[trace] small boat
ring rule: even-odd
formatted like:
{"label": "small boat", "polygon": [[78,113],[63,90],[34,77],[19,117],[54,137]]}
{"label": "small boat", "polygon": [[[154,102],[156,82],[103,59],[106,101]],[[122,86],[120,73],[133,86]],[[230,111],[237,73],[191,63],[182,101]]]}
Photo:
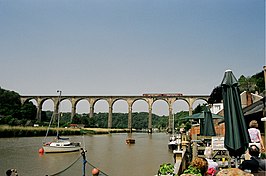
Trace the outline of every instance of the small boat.
{"label": "small boat", "polygon": [[131,138],[127,138],[126,140],[126,144],[135,144],[135,139]]}
{"label": "small boat", "polygon": [[127,138],[125,142],[127,143],[125,144],[135,144],[135,140],[132,136],[132,133],[128,133],[128,134]]}
{"label": "small boat", "polygon": [[177,136],[175,135],[174,120],[174,113],[173,116],[173,123],[172,130],[172,134],[169,139],[168,146],[169,150],[173,150],[177,149],[178,145],[177,140]]}
{"label": "small boat", "polygon": [[176,136],[172,135],[169,140],[168,147],[170,150],[174,150],[177,149],[178,144],[177,143]]}
{"label": "small boat", "polygon": [[[43,142],[42,151],[40,148],[39,152],[42,153],[55,153],[72,152],[79,151],[81,148],[81,143],[77,142],[72,142],[68,139],[70,138],[65,138],[59,137],[59,121],[60,117],[59,116],[59,112],[58,112],[57,116],[58,122],[57,133],[56,137],[53,141],[49,142]],[[54,114],[53,112],[52,118],[49,125],[44,141],[47,137],[48,133],[53,117],[54,119]],[[59,92],[58,102],[60,106],[61,92],[62,91],[56,91]],[[58,110],[59,111],[59,107]]]}

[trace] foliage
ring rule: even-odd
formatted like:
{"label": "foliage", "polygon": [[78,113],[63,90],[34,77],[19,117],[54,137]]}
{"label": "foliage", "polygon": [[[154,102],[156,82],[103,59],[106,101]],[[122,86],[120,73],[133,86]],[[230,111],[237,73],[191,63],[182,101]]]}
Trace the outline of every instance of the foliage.
{"label": "foliage", "polygon": [[0,114],[1,116],[5,116],[10,115],[14,117],[19,117],[19,112],[21,105],[20,98],[19,94],[13,91],[11,91],[3,89],[0,86]]}
{"label": "foliage", "polygon": [[218,103],[221,103],[222,99],[222,87],[220,86],[218,86],[214,88],[210,95],[210,99],[209,97],[208,102],[210,104]]}
{"label": "foliage", "polygon": [[[160,130],[168,128],[168,116],[158,116],[154,114],[152,114],[152,125],[154,128],[158,128]],[[148,117],[148,112],[147,115]]]}
{"label": "foliage", "polygon": [[34,120],[36,119],[37,109],[35,105],[31,102],[28,101],[26,102],[21,106],[20,111],[20,117],[18,118],[23,119],[27,119]]}
{"label": "foliage", "polygon": [[[127,121],[128,123],[128,114],[126,113],[113,113],[112,116],[112,126],[114,126],[116,128],[127,128],[128,126]],[[136,117],[132,120],[134,120],[132,123],[136,122],[135,121],[135,118],[139,118],[138,117],[134,115],[137,115],[133,113],[133,114],[131,115]],[[108,120],[108,115],[106,115],[106,116]]]}
{"label": "foliage", "polygon": [[167,175],[171,174],[172,175],[174,171],[174,165],[169,163],[162,163],[164,164],[160,165],[160,167],[158,171],[158,175]]}
{"label": "foliage", "polygon": [[0,86],[0,124],[19,125],[24,125],[29,121],[27,120],[31,120],[35,121],[36,115],[37,109],[36,111],[36,106],[31,103],[33,102],[25,102],[22,106],[20,99],[20,95],[16,92],[3,89]]}
{"label": "foliage", "polygon": [[256,83],[256,79],[253,77],[246,77],[243,75],[242,74],[238,80],[240,92],[246,91],[249,92],[255,92],[257,86]]}
{"label": "foliage", "polygon": [[[148,113],[143,112],[141,113],[134,112],[132,115],[133,122],[132,123],[132,127],[136,129],[147,129],[148,127]],[[158,121],[157,120],[157,119],[155,120],[155,119],[157,116],[153,114],[153,120]]]}
{"label": "foliage", "polygon": [[193,174],[197,176],[202,176],[200,169],[197,168],[190,165],[189,167],[188,165],[188,169],[187,169],[182,173],[187,174]]}
{"label": "foliage", "polygon": [[[261,93],[265,90],[264,74],[263,71],[260,72],[252,76],[245,77],[244,75],[241,75],[239,79],[238,78],[239,87],[239,91],[241,92],[246,91],[251,93],[255,93],[256,91],[260,94]],[[222,97],[222,91],[221,86],[216,86],[212,91],[208,100],[208,103],[211,104],[217,103],[221,103]]]}
{"label": "foliage", "polygon": [[238,80],[239,84],[239,88],[241,92],[245,91],[249,92],[254,93],[257,91],[258,93],[262,93],[265,89],[264,75],[263,71],[260,72],[252,76],[245,77],[244,74],[243,76],[242,74]]}
{"label": "foliage", "polygon": [[191,123],[189,121],[185,122],[183,121],[185,120],[181,120],[179,119],[185,117],[189,115],[188,111],[182,111],[180,112],[173,115],[175,115],[174,124],[175,128],[178,130],[182,127],[186,129],[184,130],[187,130],[191,128]]}
{"label": "foliage", "polygon": [[197,105],[197,107],[193,110],[193,114],[199,113],[203,112],[205,107],[206,107],[206,104],[201,104]]}
{"label": "foliage", "polygon": [[[91,119],[87,114],[76,114],[73,119],[71,123],[78,124],[84,124],[86,128],[87,127],[92,127],[90,128],[96,127],[107,128],[108,126],[108,113],[95,113]],[[133,113],[132,114],[132,128],[137,129],[147,129],[148,127],[148,115],[150,115],[146,112],[135,112]],[[115,128],[128,128],[128,113],[113,113],[112,116],[112,127]],[[158,116],[154,114],[152,114],[152,126],[155,128],[162,129],[166,129],[168,126],[168,116]],[[64,113],[63,116],[64,118]]]}
{"label": "foliage", "polygon": [[260,72],[252,76],[252,78],[256,79],[255,80],[256,86],[255,91],[258,91],[258,93],[261,93],[265,90],[264,73],[263,71]]}

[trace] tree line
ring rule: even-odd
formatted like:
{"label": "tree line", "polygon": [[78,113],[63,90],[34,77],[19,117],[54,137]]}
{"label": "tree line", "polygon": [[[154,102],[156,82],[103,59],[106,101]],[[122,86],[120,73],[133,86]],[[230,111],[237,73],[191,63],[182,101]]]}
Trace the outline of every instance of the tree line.
{"label": "tree line", "polygon": [[[33,124],[38,124],[42,126],[48,126],[53,115],[53,111],[42,111],[41,116],[41,122],[36,119],[37,108],[31,101],[27,101],[23,105],[20,100],[20,95],[16,92],[4,89],[0,87],[0,124],[6,124],[12,126],[33,126]],[[67,127],[71,124],[82,124],[86,127],[108,128],[108,113],[95,113],[90,119],[89,114],[76,114],[71,120],[71,113],[60,113],[60,126]],[[133,112],[132,115],[132,128],[137,129],[148,129],[148,112]],[[128,128],[128,113],[112,113],[112,128]],[[163,129],[167,129],[168,127],[169,116],[159,116],[155,114],[152,114],[152,124],[153,128]],[[179,119],[182,117],[188,116],[188,111],[183,111],[175,114],[175,126],[178,127],[181,125],[181,121]],[[189,129],[189,123],[183,122],[188,127]],[[202,111],[198,108],[195,108],[196,111]],[[52,126],[56,126],[57,124],[53,122]]]}
{"label": "tree line", "polygon": [[[52,116],[53,111],[42,111],[41,116],[42,121],[38,121],[36,118],[37,109],[35,105],[30,101],[26,101],[23,105],[20,100],[20,96],[17,92],[4,89],[0,87],[0,124],[17,125],[26,126],[30,126],[36,123],[40,125],[47,126],[49,123]],[[108,120],[108,113],[95,113],[91,119],[88,114],[76,114],[71,121],[71,113],[62,113],[60,116],[61,120],[60,121],[61,126],[68,126],[72,123],[79,124],[83,124],[87,127],[96,127],[107,128]],[[261,94],[265,90],[264,83],[264,75],[263,70],[255,75],[246,77],[242,74],[238,80],[240,92],[245,91]],[[133,112],[132,115],[132,127],[136,129],[148,129],[148,112]],[[127,128],[128,122],[128,113],[112,113],[112,128]],[[152,114],[152,124],[153,128],[164,129],[168,128],[168,124],[169,116],[159,116],[155,114]],[[221,102],[222,98],[221,90],[220,86],[216,86],[213,90],[210,95],[209,101],[207,102],[211,104]],[[187,121],[182,121],[179,119],[188,115],[188,111],[182,111],[174,115],[175,119],[174,126],[179,127],[184,124],[186,128],[190,128],[190,123]],[[205,105],[198,105],[193,112],[194,113],[202,112]]]}

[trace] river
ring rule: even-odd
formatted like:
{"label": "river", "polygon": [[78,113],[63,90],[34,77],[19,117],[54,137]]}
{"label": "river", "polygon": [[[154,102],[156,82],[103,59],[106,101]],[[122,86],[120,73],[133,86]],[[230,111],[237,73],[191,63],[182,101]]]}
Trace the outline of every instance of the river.
{"label": "river", "polygon": [[[80,136],[71,136],[70,138],[75,141],[80,141],[87,151],[86,156],[88,163],[86,166],[86,175],[91,176],[92,165],[97,167],[103,172],[99,175],[120,176],[154,176],[158,170],[161,163],[173,163],[173,154],[168,149],[167,143],[169,139],[169,135],[162,133],[155,133],[151,134],[143,133],[133,133],[133,136],[137,143],[128,145],[124,142],[128,135],[124,133],[122,134],[90,135]],[[54,154],[45,154],[41,155],[37,152],[41,146],[43,137],[26,137],[22,138],[0,138],[0,175],[5,175],[5,171],[10,168],[17,168],[19,176],[39,176],[52,175],[61,171],[72,165],[69,169],[59,174],[61,176],[81,176],[83,172],[82,171],[83,161],[79,152]]]}

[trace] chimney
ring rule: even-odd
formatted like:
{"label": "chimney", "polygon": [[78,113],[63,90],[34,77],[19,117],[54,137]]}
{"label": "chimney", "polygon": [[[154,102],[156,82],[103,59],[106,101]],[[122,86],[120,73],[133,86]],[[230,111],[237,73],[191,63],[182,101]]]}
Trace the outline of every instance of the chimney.
{"label": "chimney", "polygon": [[247,100],[246,99],[247,103],[247,106],[251,105],[253,103],[252,94],[250,92],[246,92],[246,96]]}

